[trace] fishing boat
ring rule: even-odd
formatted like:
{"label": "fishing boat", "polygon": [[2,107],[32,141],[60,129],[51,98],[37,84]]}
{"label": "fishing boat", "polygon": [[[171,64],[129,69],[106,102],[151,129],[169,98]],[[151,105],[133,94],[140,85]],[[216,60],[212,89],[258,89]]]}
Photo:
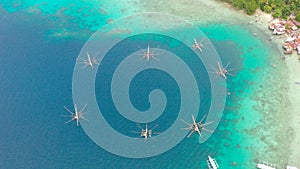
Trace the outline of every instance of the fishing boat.
{"label": "fishing boat", "polygon": [[207,166],[208,164],[208,169],[218,169],[219,167],[215,159],[209,156],[208,155]]}

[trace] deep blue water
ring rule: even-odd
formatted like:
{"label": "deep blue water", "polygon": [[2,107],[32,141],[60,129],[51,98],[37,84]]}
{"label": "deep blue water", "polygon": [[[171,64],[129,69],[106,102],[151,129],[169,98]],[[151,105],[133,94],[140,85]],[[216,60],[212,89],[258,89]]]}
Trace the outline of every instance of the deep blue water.
{"label": "deep blue water", "polygon": [[[72,125],[63,125],[65,120],[59,115],[66,114],[62,106],[72,104],[71,89],[71,80],[73,69],[74,59],[84,41],[76,40],[61,40],[47,39],[46,35],[49,27],[49,19],[41,17],[30,16],[20,13],[8,14],[1,8],[1,43],[0,47],[1,55],[1,107],[4,113],[1,119],[1,143],[0,164],[1,168],[60,168],[66,166],[65,160],[69,155],[60,152],[68,152],[72,153],[72,151],[65,151],[68,142],[71,143],[72,139],[87,137],[79,130],[70,130]],[[76,159],[71,158],[72,162],[67,164],[76,164]],[[77,150],[83,148],[85,146],[75,145]],[[67,141],[61,143],[61,140]]]}

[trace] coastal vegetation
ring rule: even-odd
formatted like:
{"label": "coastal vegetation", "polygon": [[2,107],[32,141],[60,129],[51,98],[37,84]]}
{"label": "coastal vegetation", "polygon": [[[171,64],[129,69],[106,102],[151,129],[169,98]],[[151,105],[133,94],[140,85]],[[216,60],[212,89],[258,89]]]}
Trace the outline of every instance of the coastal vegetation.
{"label": "coastal vegetation", "polygon": [[299,23],[300,21],[300,0],[220,0],[231,4],[236,8],[240,10],[244,10],[248,15],[254,14],[257,9],[259,9],[267,13],[271,13],[274,18],[281,18],[286,19],[290,14],[294,14],[296,15],[296,19]]}
{"label": "coastal vegetation", "polygon": [[299,22],[300,22],[300,13],[297,14],[295,19]]}

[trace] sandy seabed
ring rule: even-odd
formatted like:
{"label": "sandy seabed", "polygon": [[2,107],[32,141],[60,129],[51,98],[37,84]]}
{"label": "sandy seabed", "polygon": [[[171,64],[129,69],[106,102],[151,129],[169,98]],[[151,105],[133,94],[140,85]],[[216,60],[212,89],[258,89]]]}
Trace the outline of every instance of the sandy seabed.
{"label": "sandy seabed", "polygon": [[[300,143],[300,111],[299,113],[300,107],[300,86],[295,83],[300,81],[300,62],[295,51],[292,55],[286,57],[285,62],[287,66],[288,74],[284,77],[288,77],[288,91],[289,101],[289,112],[281,112],[284,114],[289,114],[289,120],[286,125],[290,128],[291,135],[284,135],[287,137],[291,137],[292,141],[290,144],[290,151],[288,164],[300,166],[300,149],[299,151]],[[260,11],[257,11],[256,14],[259,17],[261,24],[256,26],[263,31],[267,30],[267,27],[273,18],[270,14],[266,14]],[[287,37],[287,34],[281,38],[276,38],[273,40],[274,44],[278,49],[283,50],[281,46]]]}

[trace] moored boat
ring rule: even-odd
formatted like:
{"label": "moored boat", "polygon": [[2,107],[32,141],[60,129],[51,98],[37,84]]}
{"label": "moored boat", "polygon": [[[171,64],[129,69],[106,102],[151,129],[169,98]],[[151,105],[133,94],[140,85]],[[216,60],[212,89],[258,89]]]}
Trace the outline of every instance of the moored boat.
{"label": "moored boat", "polygon": [[219,168],[219,167],[215,159],[209,156],[208,155],[207,166],[208,164],[208,169],[215,169]]}

